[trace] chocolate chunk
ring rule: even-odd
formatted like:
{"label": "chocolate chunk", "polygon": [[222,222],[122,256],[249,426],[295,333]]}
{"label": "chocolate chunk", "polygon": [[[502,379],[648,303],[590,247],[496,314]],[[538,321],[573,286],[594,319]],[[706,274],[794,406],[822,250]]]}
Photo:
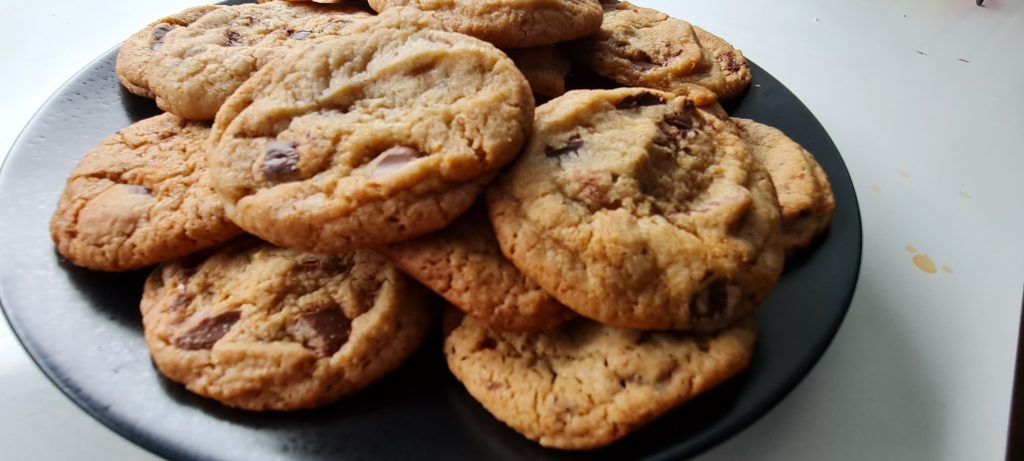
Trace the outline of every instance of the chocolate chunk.
{"label": "chocolate chunk", "polygon": [[190,305],[194,299],[194,296],[179,293],[176,296],[168,306],[169,310],[177,310],[183,307]]}
{"label": "chocolate chunk", "polygon": [[289,31],[288,35],[290,39],[297,40],[303,40],[309,37],[312,32],[307,30],[299,30],[297,31]]}
{"label": "chocolate chunk", "polygon": [[321,259],[314,257],[308,257],[303,259],[298,263],[297,267],[298,271],[303,272],[311,272],[315,271],[320,270],[323,266]]}
{"label": "chocolate chunk", "polygon": [[694,129],[695,123],[693,112],[695,109],[695,105],[691,99],[684,100],[684,110],[681,112],[676,112],[665,115],[661,121],[660,128],[663,133],[673,139],[681,139],[685,138],[688,132]]}
{"label": "chocolate chunk", "polygon": [[293,321],[288,330],[292,335],[302,342],[303,346],[315,352],[322,357],[331,356],[336,352],[347,342],[351,329],[351,322],[339,308],[329,308],[321,310],[302,314]]}
{"label": "chocolate chunk", "polygon": [[236,46],[241,44],[241,35],[237,32],[228,30],[224,32],[225,40],[225,46]]}
{"label": "chocolate chunk", "polygon": [[614,180],[607,175],[596,173],[585,173],[576,177],[578,192],[578,197],[587,205],[590,210],[595,211],[604,208],[610,208],[616,205],[617,201],[611,198],[611,192],[614,185]]}
{"label": "chocolate chunk", "polygon": [[688,98],[683,100],[683,110],[666,116],[666,121],[670,124],[679,128],[684,128],[688,129],[693,127],[694,123],[693,124],[694,113],[696,109],[696,105],[693,100]]}
{"label": "chocolate chunk", "polygon": [[297,144],[289,141],[271,141],[266,144],[266,152],[263,165],[263,172],[265,177],[271,180],[278,180],[286,178],[294,174],[297,170],[297,165],[299,161],[299,154],[297,150]]}
{"label": "chocolate chunk", "polygon": [[211,349],[215,343],[228,333],[233,326],[241,318],[241,311],[229,311],[215,316],[206,318],[201,321],[191,329],[182,334],[175,339],[175,346],[181,349],[188,350],[204,350]]}
{"label": "chocolate chunk", "polygon": [[397,171],[418,158],[423,154],[415,148],[404,146],[394,146],[378,154],[377,163],[373,171],[373,176],[378,176],[383,175]]}
{"label": "chocolate chunk", "polygon": [[742,67],[741,63],[736,58],[734,53],[730,51],[723,51],[717,55],[717,59],[719,62],[721,68],[725,71],[731,73],[737,73]]}
{"label": "chocolate chunk", "polygon": [[560,147],[547,146],[545,149],[545,155],[548,157],[557,157],[566,154],[575,153],[583,146],[584,142],[577,133],[569,138],[567,142],[564,146]]}
{"label": "chocolate chunk", "polygon": [[161,24],[152,29],[152,35],[155,41],[150,45],[150,49],[154,51],[158,51],[162,48],[163,40],[167,33],[173,30],[173,26],[166,24]]}
{"label": "chocolate chunk", "polygon": [[664,104],[666,101],[659,96],[649,92],[646,92],[635,95],[628,96],[619,102],[616,106],[617,109],[632,109],[644,106],[650,106]]}
{"label": "chocolate chunk", "polygon": [[173,26],[166,24],[160,24],[153,29],[152,34],[153,38],[157,41],[162,41],[166,34],[173,30]]}

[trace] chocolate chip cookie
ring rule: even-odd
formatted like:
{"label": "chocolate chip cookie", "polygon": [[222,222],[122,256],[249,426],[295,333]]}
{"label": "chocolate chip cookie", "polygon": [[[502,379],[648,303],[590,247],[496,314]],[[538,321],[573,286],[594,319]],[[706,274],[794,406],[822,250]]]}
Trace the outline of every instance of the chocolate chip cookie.
{"label": "chocolate chip cookie", "polygon": [[163,114],[134,124],[111,136],[85,155],[70,176],[50,224],[50,231],[59,253],[76,265],[104,271],[122,271],[140,268],[171,259],[229,240],[241,231],[229,221],[219,198],[211,186],[207,175],[205,142],[210,132],[209,125],[201,122],[189,122],[170,114]]}
{"label": "chocolate chip cookie", "polygon": [[566,306],[587,317],[623,328],[715,330],[747,314],[768,295],[783,267],[778,202],[768,173],[754,160],[731,120],[694,106],[693,100],[654,90],[627,88],[611,90],[572,91],[537,108],[533,134],[520,157],[488,190],[488,207],[503,252],[520,270]]}
{"label": "chocolate chip cookie", "polygon": [[573,450],[591,449],[609,444],[668,411],[741,372],[750,361],[756,336],[756,322],[751,315],[724,330],[710,334],[629,330],[604,325],[585,319],[574,320],[555,330],[537,333],[503,333],[489,330],[480,322],[470,317],[464,317],[445,339],[445,354],[450,369],[472,396],[497,418],[516,431],[546,447]]}
{"label": "chocolate chip cookie", "polygon": [[[699,105],[709,104],[718,99],[727,99],[735,96],[751,82],[743,55],[720,39],[702,31],[702,36],[688,23],[652,9],[638,7],[627,2],[605,2],[604,6],[604,19],[599,32],[579,40],[572,45],[573,58],[603,75],[624,85],[657,89],[691,97]],[[729,73],[728,80],[716,53],[720,53]],[[706,37],[713,48],[702,46],[701,37]]]}
{"label": "chocolate chip cookie", "polygon": [[286,410],[322,406],[361,389],[399,366],[420,344],[432,322],[424,304],[424,293],[379,255],[364,250],[332,256],[317,256],[274,247],[246,237],[201,257],[192,257],[159,266],[146,282],[141,308],[146,343],[160,372],[172,380],[184,384],[190,391],[219,401],[227,405],[250,410]]}
{"label": "chocolate chip cookie", "polygon": [[162,48],[167,34],[174,29],[186,27],[207,13],[225,7],[217,5],[202,5],[184,10],[176,14],[157,20],[127,39],[122,45],[116,59],[115,73],[125,88],[135,95],[151,98],[155,97],[150,89],[147,74],[152,59]]}
{"label": "chocolate chip cookie", "polygon": [[771,176],[778,196],[782,217],[783,243],[788,253],[810,244],[814,237],[828,228],[835,211],[835,201],[827,176],[812,155],[797,143],[775,128],[749,120],[736,118],[734,122],[740,127],[742,137],[751,149],[755,158],[764,165]]}
{"label": "chocolate chip cookie", "polygon": [[244,229],[278,245],[322,253],[382,245],[413,238],[443,227],[471,207],[487,181],[519,152],[532,123],[533,100],[529,85],[510,59],[488,43],[460,34],[432,29],[430,18],[400,10],[365,20],[363,30],[346,37],[326,40],[287,55],[263,68],[226,102],[213,127],[211,167],[216,187],[227,203],[228,215]]}
{"label": "chocolate chip cookie", "polygon": [[378,12],[404,7],[414,7],[439,20],[446,29],[480,38],[502,48],[524,48],[552,44],[581,37],[597,31],[602,21],[602,10],[598,0],[369,0],[369,5]]}
{"label": "chocolate chip cookie", "polygon": [[410,241],[398,243],[380,250],[401,269],[443,297],[461,310],[477,318],[491,328],[506,331],[534,331],[555,327],[572,316],[571,312],[519,272],[502,254],[485,210],[482,206],[477,206],[444,229]]}
{"label": "chocolate chip cookie", "polygon": [[188,119],[211,120],[227,98],[258,69],[292,48],[326,37],[342,34],[349,25],[370,15],[354,7],[342,5],[323,5],[309,2],[295,3],[278,1],[261,4],[246,4],[217,8],[199,17],[186,26],[169,29],[162,37],[160,49],[153,54],[143,72],[157,103],[162,109]]}

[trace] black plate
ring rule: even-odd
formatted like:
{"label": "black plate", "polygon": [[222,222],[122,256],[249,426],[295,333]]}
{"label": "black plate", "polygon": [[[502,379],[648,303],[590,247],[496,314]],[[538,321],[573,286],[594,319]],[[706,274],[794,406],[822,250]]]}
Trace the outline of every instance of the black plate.
{"label": "black plate", "polygon": [[516,434],[485,412],[446,371],[438,337],[434,337],[401,369],[365,391],[324,409],[283,414],[258,414],[232,410],[193,395],[155,373],[143,342],[138,307],[144,273],[104,274],[73,267],[55,255],[47,224],[67,177],[83,153],[117,130],[158,112],[152,103],[123,91],[113,74],[113,50],[76,75],[43,106],[15,143],[0,172],[0,206],[5,220],[0,229],[0,303],[22,344],[46,375],[83,409],[116,432],[159,455],[176,459],[264,460],[271,459],[345,460],[356,459],[664,459],[696,454],[740,431],[782,399],[811,368],[831,341],[845,314],[856,284],[861,257],[861,226],[856,196],[842,158],[818,121],[782,84],[753,64],[754,87],[729,109],[732,114],[775,125],[815,154],[832,181],[838,209],[833,226],[814,251],[792,261],[771,297],[758,311],[762,333],[752,364],[747,372],[606,449],[579,454],[546,450]]}

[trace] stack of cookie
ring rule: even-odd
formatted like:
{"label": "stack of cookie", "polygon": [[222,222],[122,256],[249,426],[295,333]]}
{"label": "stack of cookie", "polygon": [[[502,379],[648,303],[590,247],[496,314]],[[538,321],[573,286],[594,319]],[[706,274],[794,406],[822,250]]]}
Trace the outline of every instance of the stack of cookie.
{"label": "stack of cookie", "polygon": [[[757,333],[752,311],[768,295],[781,273],[786,253],[805,246],[830,223],[834,206],[827,178],[810,154],[776,130],[752,121],[730,119],[716,101],[739,96],[752,78],[742,54],[723,40],[678,19],[624,2],[568,1],[370,0],[371,11],[349,5],[283,1],[193,8],[155,22],[126,41],[118,57],[117,75],[132,94],[153,98],[166,113],[121,130],[87,154],[71,176],[50,226],[58,251],[76,265],[110,272],[159,265],[147,281],[141,305],[147,345],[160,372],[194,391],[232,406],[258,411],[316,407],[355,392],[397,367],[418,347],[431,327],[431,290],[453,305],[444,315],[445,353],[451,371],[495,417],[544,446],[575,450],[603,446],[739,372],[749,363]],[[605,80],[587,88],[595,79],[566,79],[571,73],[591,73]],[[549,101],[535,108],[535,96]]]}

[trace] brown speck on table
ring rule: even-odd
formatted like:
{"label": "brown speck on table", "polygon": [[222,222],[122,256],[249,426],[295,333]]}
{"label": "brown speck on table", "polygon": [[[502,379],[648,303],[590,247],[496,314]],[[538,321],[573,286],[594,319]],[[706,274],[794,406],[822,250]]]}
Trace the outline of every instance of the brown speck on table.
{"label": "brown speck on table", "polygon": [[961,191],[960,194],[961,197],[966,200],[970,200],[972,198],[970,194],[965,191]]}
{"label": "brown speck on table", "polygon": [[912,257],[912,259],[914,264],[921,270],[929,274],[934,274],[938,271],[935,264],[928,255],[924,254],[919,254]]}
{"label": "brown speck on table", "polygon": [[872,192],[879,193],[881,192],[881,188],[877,186],[871,186],[870,189]]}
{"label": "brown speck on table", "polygon": [[910,179],[909,178],[911,177],[909,173],[908,172],[904,170],[901,170],[898,172],[901,177]]}
{"label": "brown speck on table", "polygon": [[[934,274],[938,272],[936,265],[932,259],[926,254],[918,254],[918,249],[912,245],[909,244],[905,246],[906,251],[912,255],[912,261],[917,268],[926,273],[930,274]],[[952,274],[952,270],[947,266],[943,266],[943,271],[948,274]]]}
{"label": "brown speck on table", "polygon": [[948,266],[942,266],[942,271],[947,274],[953,274],[953,269]]}

